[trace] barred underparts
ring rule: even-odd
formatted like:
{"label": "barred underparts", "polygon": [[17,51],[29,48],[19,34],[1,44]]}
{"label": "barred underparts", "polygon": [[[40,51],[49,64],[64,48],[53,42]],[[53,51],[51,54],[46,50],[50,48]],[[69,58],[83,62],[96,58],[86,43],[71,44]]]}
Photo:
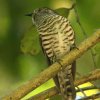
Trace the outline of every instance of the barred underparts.
{"label": "barred underparts", "polygon": [[[42,48],[42,49],[48,60],[48,64],[50,65],[55,62],[58,61],[59,61],[59,59],[69,52],[75,44],[75,39],[74,32],[72,28],[68,19],[62,16],[61,16],[52,10],[48,8],[39,8],[35,10],[34,11],[31,15],[32,15],[32,19],[34,26],[35,24],[38,32],[39,32],[40,36],[40,41]],[[75,70],[75,62],[74,62],[70,65],[66,66],[66,68],[61,70],[61,71],[57,73],[57,74],[54,78],[55,83],[64,100],[74,100],[76,96],[75,88],[74,84]]]}

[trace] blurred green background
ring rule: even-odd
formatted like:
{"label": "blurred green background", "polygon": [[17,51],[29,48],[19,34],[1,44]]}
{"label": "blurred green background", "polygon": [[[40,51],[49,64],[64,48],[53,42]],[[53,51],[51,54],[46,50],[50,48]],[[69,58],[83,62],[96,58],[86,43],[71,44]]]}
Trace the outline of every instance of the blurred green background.
{"label": "blurred green background", "polygon": [[[38,74],[42,71],[47,67],[46,60],[41,50],[38,39],[38,34],[32,24],[31,18],[24,16],[27,13],[32,12],[35,8],[44,7],[49,7],[53,9],[55,9],[63,7],[68,7],[72,6],[69,4],[71,4],[70,0],[0,0],[0,96],[2,96],[10,92],[25,82]],[[97,29],[100,29],[100,0],[77,0],[77,8],[81,23],[82,23],[84,29],[85,29],[87,36],[89,36],[93,34]],[[78,72],[83,75],[97,68],[100,68],[100,44],[98,44],[92,48],[93,51],[95,55],[94,57],[96,65],[97,66],[94,66],[92,58],[90,51],[84,54],[81,58],[77,60],[77,72]],[[75,14],[73,10],[71,11],[70,12],[69,19],[75,31],[76,35],[76,41],[77,45],[82,41],[86,38],[85,37],[82,32],[76,20]],[[52,81],[51,81],[46,84],[40,89],[39,90],[45,89],[52,86]],[[99,87],[99,83],[95,83],[98,85]]]}

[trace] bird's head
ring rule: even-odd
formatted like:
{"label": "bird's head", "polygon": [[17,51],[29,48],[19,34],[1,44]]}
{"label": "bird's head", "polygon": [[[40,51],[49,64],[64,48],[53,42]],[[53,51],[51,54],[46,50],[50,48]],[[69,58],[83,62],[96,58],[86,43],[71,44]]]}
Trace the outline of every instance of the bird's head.
{"label": "bird's head", "polygon": [[49,8],[45,7],[42,8],[39,8],[34,10],[32,13],[26,14],[26,16],[31,16],[32,18],[32,20],[33,24],[38,25],[42,24],[46,19],[55,15],[57,13],[55,12]]}

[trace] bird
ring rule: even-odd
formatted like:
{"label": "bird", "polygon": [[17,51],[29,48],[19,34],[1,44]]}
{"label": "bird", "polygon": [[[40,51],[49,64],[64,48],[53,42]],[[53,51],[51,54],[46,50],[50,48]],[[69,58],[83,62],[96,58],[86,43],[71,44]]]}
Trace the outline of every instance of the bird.
{"label": "bird", "polygon": [[[39,34],[39,38],[42,49],[43,52],[47,59],[48,66],[49,65],[51,65],[56,62],[60,60],[64,55],[69,53],[75,46],[75,33],[68,19],[67,18],[62,16],[53,10],[47,7],[36,8],[32,13],[27,14],[27,16],[31,16],[32,17],[32,21],[33,25],[35,25],[37,30]],[[65,69],[61,69],[56,75],[53,79],[54,79],[55,84],[58,90],[61,95],[63,100],[75,100],[76,95],[74,83],[75,78],[76,66],[76,61],[75,61],[71,64],[66,66]]]}

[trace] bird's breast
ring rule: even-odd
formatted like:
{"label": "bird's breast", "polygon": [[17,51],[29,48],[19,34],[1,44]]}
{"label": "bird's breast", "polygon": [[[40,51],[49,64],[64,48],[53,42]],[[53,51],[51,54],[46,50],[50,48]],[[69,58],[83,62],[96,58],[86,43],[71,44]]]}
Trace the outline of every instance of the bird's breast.
{"label": "bird's breast", "polygon": [[57,57],[57,59],[58,59],[70,51],[70,48],[73,43],[74,43],[74,38],[73,40],[74,36],[74,33],[71,26],[69,25],[69,21],[65,18],[61,16],[57,16],[51,19],[48,19],[47,23],[46,23],[39,27],[39,32],[41,35],[42,45],[44,50],[49,58],[51,58],[53,56]]}

